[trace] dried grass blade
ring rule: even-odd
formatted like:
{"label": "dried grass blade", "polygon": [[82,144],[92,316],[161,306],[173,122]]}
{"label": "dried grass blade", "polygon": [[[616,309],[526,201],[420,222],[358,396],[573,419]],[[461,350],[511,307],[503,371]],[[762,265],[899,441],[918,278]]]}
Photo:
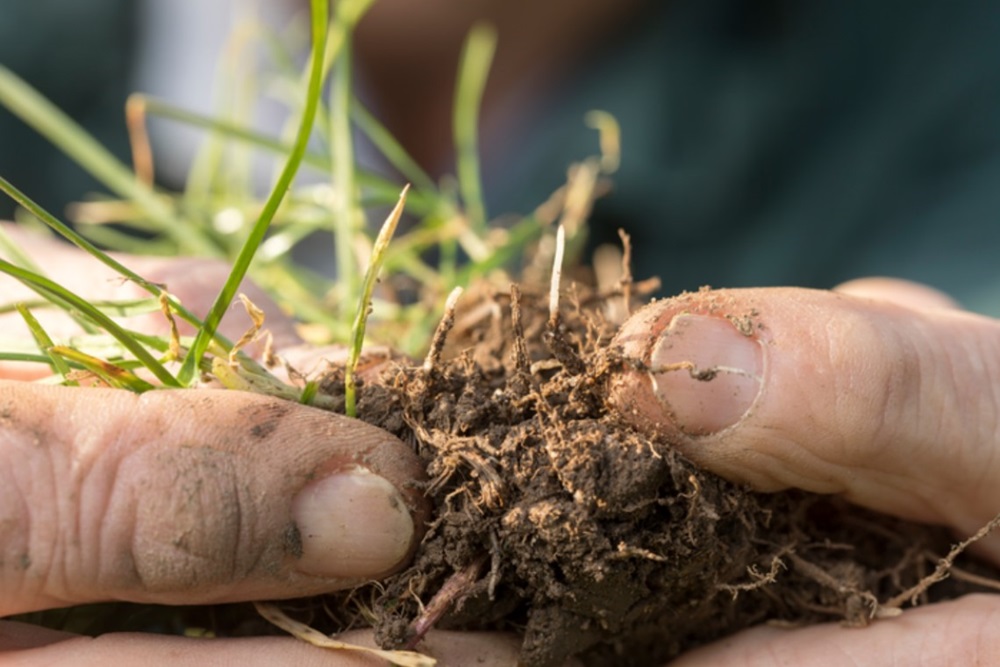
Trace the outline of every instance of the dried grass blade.
{"label": "dried grass blade", "polygon": [[267,603],[255,602],[254,606],[263,618],[294,636],[315,646],[337,650],[347,650],[367,653],[383,659],[400,667],[433,667],[438,663],[435,659],[412,651],[394,650],[385,650],[356,645],[334,639],[304,624],[289,617],[276,607]]}

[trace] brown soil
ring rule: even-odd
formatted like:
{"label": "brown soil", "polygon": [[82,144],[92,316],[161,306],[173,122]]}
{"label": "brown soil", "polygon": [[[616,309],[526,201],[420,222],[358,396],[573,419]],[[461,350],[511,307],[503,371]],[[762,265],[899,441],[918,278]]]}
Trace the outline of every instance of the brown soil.
{"label": "brown soil", "polygon": [[[428,364],[421,366],[394,364],[383,373],[382,381],[362,387],[359,415],[411,442],[427,465],[435,516],[410,568],[369,590],[355,591],[330,601],[326,608],[344,608],[363,600],[368,623],[374,613],[378,639],[384,647],[414,646],[430,627],[508,629],[524,636],[522,662],[529,667],[560,665],[568,655],[579,655],[587,665],[657,665],[700,644],[762,622],[805,623],[834,620],[862,626],[911,602],[906,591],[924,581],[953,541],[946,532],[870,514],[831,498],[800,493],[756,494],[696,468],[665,441],[649,438],[621,420],[606,403],[608,381],[633,364],[611,345],[615,329],[601,315],[606,300],[575,287],[563,298],[557,323],[551,322],[543,294],[510,292],[466,298],[457,318],[444,321]],[[913,589],[916,601],[955,596],[969,587],[954,578],[928,591]],[[332,375],[322,389],[333,394],[342,391],[342,378]]]}

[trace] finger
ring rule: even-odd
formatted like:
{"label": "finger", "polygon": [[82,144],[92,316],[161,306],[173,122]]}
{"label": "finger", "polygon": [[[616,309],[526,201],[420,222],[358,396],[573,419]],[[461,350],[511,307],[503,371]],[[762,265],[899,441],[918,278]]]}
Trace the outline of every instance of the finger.
{"label": "finger", "polygon": [[[89,638],[12,622],[0,622],[0,655],[5,666],[13,667],[70,664],[80,667],[133,664],[142,664],[148,667],[163,665],[170,667],[228,665],[254,666],[293,665],[300,667],[384,667],[385,661],[361,652],[322,649],[290,637],[276,637],[200,639],[147,634],[115,633]],[[498,633],[469,633],[431,631],[417,650],[438,659],[438,667],[516,667],[520,645],[516,638]],[[375,647],[371,631],[354,631],[337,636],[346,643]]]}
{"label": "finger", "polygon": [[949,524],[968,534],[974,532],[1000,509],[1000,470],[997,379],[1000,375],[1000,323],[957,310],[908,308],[882,301],[801,289],[751,289],[700,292],[658,302],[637,313],[624,326],[616,339],[626,355],[660,372],[631,371],[616,379],[611,396],[624,415],[642,427],[667,434],[696,463],[726,477],[766,491],[794,487],[822,493],[840,493],[856,503],[911,519]]}
{"label": "finger", "polygon": [[867,277],[844,282],[833,289],[837,292],[862,298],[866,298],[894,303],[898,305],[916,309],[949,308],[955,309],[960,307],[958,303],[948,295],[928,286],[910,281],[886,277]]}
{"label": "finger", "polygon": [[846,628],[838,624],[827,624],[795,629],[761,627],[746,631],[693,652],[671,663],[670,667],[715,667],[719,665],[744,665],[756,667],[776,667],[790,665],[798,667],[839,667],[843,665],[920,665],[924,667],[950,667],[954,665],[996,664],[996,656],[1000,655],[1000,633],[994,631],[1000,619],[1000,597],[991,595],[971,595],[957,600],[913,609],[896,618],[877,622],[867,628]]}
{"label": "finger", "polygon": [[0,588],[0,615],[102,600],[193,604],[302,596],[349,586],[385,574],[402,565],[414,547],[424,520],[424,500],[414,485],[422,470],[414,452],[387,433],[356,420],[261,396],[229,391],[153,391],[139,396],[122,391],[0,383]]}

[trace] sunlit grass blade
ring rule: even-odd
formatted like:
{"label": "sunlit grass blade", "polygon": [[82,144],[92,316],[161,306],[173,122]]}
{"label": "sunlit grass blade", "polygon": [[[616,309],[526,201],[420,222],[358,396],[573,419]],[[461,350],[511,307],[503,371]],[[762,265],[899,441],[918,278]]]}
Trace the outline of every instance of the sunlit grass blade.
{"label": "sunlit grass blade", "polygon": [[482,191],[478,146],[479,112],[487,78],[496,47],[497,33],[493,27],[480,23],[472,28],[466,40],[461,60],[454,106],[454,138],[456,150],[456,167],[460,193],[473,231],[482,234],[486,230],[487,217]]}
{"label": "sunlit grass blade", "polygon": [[215,248],[200,234],[193,234],[154,191],[140,182],[130,170],[72,119],[5,67],[0,66],[0,103],[47,139],[118,196],[135,201],[158,226],[159,230],[173,239],[183,251],[217,255]]}
{"label": "sunlit grass blade", "polygon": [[112,387],[130,390],[136,393],[141,393],[156,389],[156,386],[139,377],[127,369],[112,363],[66,346],[53,346],[51,350],[53,354],[75,362],[98,377]]}
{"label": "sunlit grass blade", "polygon": [[51,359],[47,355],[35,353],[31,353],[11,351],[0,351],[0,361],[7,361],[24,362],[51,365]]}
{"label": "sunlit grass blade", "polygon": [[[159,99],[146,96],[143,100],[148,114],[217,133],[230,139],[276,155],[287,156],[292,150],[293,145],[244,126],[181,108]],[[358,186],[366,190],[371,200],[363,203],[374,205],[394,203],[398,195],[398,184],[380,175],[354,165],[355,177]],[[421,185],[408,196],[408,208],[419,215],[429,213],[440,203],[441,197],[437,193],[433,182],[424,174],[420,180],[411,179]],[[403,170],[400,166],[409,156],[395,154],[388,144],[392,137],[377,138],[368,132],[378,132],[355,115],[354,120],[391,162],[408,180],[417,175],[414,169]],[[327,174],[333,169],[330,156],[308,150],[303,156],[302,164]]]}
{"label": "sunlit grass blade", "polygon": [[164,385],[174,387],[180,386],[178,380],[140,343],[132,333],[125,330],[112,319],[84,299],[64,287],[45,277],[0,259],[0,272],[5,273],[16,279],[43,297],[75,311],[112,336],[137,359]]}
{"label": "sunlit grass blade", "polygon": [[365,221],[364,214],[358,203],[355,189],[353,140],[350,123],[350,104],[352,80],[352,61],[351,28],[341,8],[336,21],[336,34],[344,42],[334,66],[330,95],[330,151],[333,158],[332,183],[336,193],[333,226],[337,278],[338,308],[342,308],[358,293],[359,273],[355,256],[355,239],[364,232]]}
{"label": "sunlit grass blade", "polygon": [[397,204],[391,212],[382,227],[374,244],[369,265],[366,272],[351,335],[345,367],[345,412],[348,416],[356,417],[356,381],[354,375],[360,357],[365,335],[365,331],[372,297],[387,247],[395,231],[404,208],[409,185],[403,188]]}
{"label": "sunlit grass blade", "polygon": [[134,233],[128,233],[105,224],[79,224],[80,235],[91,242],[116,251],[135,255],[158,256],[176,256],[176,250],[169,241],[142,237]]}
{"label": "sunlit grass blade", "polygon": [[222,318],[233,299],[266,232],[302,161],[316,114],[323,82],[323,65],[322,61],[327,33],[328,11],[327,0],[311,0],[312,14],[312,35],[313,41],[308,92],[297,136],[285,165],[257,220],[233,265],[232,271],[200,328],[192,346],[182,365],[178,378],[184,386],[192,382],[209,344],[215,336]]}
{"label": "sunlit grass blade", "polygon": [[[141,299],[115,300],[95,300],[89,302],[92,306],[113,317],[129,317],[151,313],[159,310],[158,300],[154,298],[143,298]],[[41,299],[20,302],[16,304],[0,304],[0,315],[17,311],[20,305],[32,310],[58,308],[54,303]]]}
{"label": "sunlit grass blade", "polygon": [[59,355],[52,352],[54,344],[51,338],[37,319],[23,303],[18,303],[16,308],[28,327],[40,351],[48,357],[50,365],[54,373],[62,377],[66,385],[75,386],[79,384],[68,379],[70,368],[66,361]]}
{"label": "sunlit grass blade", "polygon": [[[191,126],[205,129],[269,152],[280,155],[288,155],[292,149],[292,145],[247,127],[231,122],[184,109],[153,97],[143,96],[146,111],[149,115],[153,115],[172,120]],[[330,171],[330,157],[307,150],[302,159],[304,164],[325,172]]]}

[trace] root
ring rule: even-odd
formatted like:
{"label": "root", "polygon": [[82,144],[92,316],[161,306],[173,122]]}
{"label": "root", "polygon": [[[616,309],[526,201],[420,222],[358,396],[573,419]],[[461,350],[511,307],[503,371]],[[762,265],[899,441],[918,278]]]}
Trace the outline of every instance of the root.
{"label": "root", "polygon": [[487,556],[484,554],[462,569],[456,572],[445,582],[427,605],[422,608],[420,613],[410,625],[407,631],[408,639],[404,648],[411,650],[418,644],[434,626],[439,619],[454,605],[460,604],[462,600],[466,597],[479,577],[485,564]]}
{"label": "root", "polygon": [[631,309],[633,278],[631,270],[631,265],[632,249],[630,236],[624,230],[619,228],[618,234],[622,242],[623,252],[621,262],[621,276],[619,280],[619,284],[622,294],[625,316],[627,317],[631,315]]}
{"label": "root", "polygon": [[557,229],[556,242],[550,283],[549,302],[549,317],[548,324],[550,329],[555,329],[559,323],[559,302],[562,268],[565,249],[565,228],[563,224],[560,224]]}
{"label": "root", "polygon": [[435,370],[440,364],[442,353],[448,334],[455,325],[455,310],[457,303],[463,292],[462,287],[455,287],[449,295],[446,301],[443,315],[433,335],[430,347],[422,367],[424,372],[429,374]]}
{"label": "root", "polygon": [[765,574],[759,570],[755,564],[748,565],[747,572],[751,581],[738,584],[719,584],[716,589],[730,593],[734,602],[741,592],[754,591],[777,582],[778,573],[787,568],[781,557],[791,554],[791,547],[785,547],[772,557],[768,570]]}
{"label": "root", "polygon": [[887,601],[876,608],[876,615],[880,617],[891,617],[899,614],[902,606],[907,603],[916,604],[917,598],[925,592],[932,586],[948,577],[954,570],[953,561],[972,544],[982,539],[1000,525],[1000,513],[972,536],[954,546],[946,556],[940,559],[934,571],[921,579],[918,583]]}
{"label": "root", "polygon": [[522,318],[521,291],[515,283],[510,286],[511,312],[513,342],[512,349],[515,373],[509,382],[511,391],[516,395],[526,394],[530,385],[530,377],[532,370],[530,365]]}

